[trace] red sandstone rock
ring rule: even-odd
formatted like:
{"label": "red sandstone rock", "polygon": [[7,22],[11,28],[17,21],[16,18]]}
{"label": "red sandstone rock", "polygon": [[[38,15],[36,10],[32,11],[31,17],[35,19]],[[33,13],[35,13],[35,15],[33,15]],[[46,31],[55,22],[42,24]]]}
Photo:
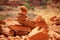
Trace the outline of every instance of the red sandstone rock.
{"label": "red sandstone rock", "polygon": [[8,27],[12,30],[16,30],[25,31],[30,32],[31,30],[31,28],[18,25],[12,25]]}
{"label": "red sandstone rock", "polygon": [[4,24],[6,24],[5,21],[1,20],[0,19],[0,24],[6,25]]}
{"label": "red sandstone rock", "polygon": [[48,26],[45,20],[40,16],[38,16],[34,22],[37,23],[35,24],[41,28],[44,28],[42,27],[47,28],[48,28]]}
{"label": "red sandstone rock", "polygon": [[41,32],[39,33],[38,33],[30,37],[29,40],[49,40],[49,38],[48,34],[46,34]]}

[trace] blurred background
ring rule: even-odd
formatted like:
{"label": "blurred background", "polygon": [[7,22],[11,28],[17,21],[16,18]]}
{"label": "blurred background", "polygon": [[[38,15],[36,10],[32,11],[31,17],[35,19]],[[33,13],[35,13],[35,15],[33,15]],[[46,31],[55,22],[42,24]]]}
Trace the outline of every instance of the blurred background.
{"label": "blurred background", "polygon": [[15,19],[17,15],[20,11],[20,6],[26,6],[28,10],[28,15],[27,13],[28,17],[29,18],[32,20],[33,20],[35,16],[36,17],[37,15],[41,15],[46,21],[49,25],[50,23],[49,18],[56,15],[56,16],[60,16],[60,0],[0,0],[0,19],[4,20],[8,17],[11,17]]}

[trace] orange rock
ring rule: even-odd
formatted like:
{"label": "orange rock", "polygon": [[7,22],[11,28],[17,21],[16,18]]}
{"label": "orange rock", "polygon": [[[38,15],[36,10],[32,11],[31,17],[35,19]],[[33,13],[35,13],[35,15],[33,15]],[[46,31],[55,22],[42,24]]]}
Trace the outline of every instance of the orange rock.
{"label": "orange rock", "polygon": [[18,31],[16,30],[23,31],[31,32],[31,28],[18,25],[12,25],[8,27],[12,30],[15,30]]}
{"label": "orange rock", "polygon": [[47,29],[43,29],[43,31],[42,32],[47,34],[49,30]]}
{"label": "orange rock", "polygon": [[1,20],[0,19],[0,24],[6,25],[4,24],[6,24],[5,21]]}
{"label": "orange rock", "polygon": [[35,23],[28,21],[19,21],[20,24],[22,24],[22,26],[28,27],[33,29],[33,28],[37,27],[35,25]]}
{"label": "orange rock", "polygon": [[25,6],[21,6],[20,10],[21,8],[21,12],[20,12],[17,17],[17,21],[26,20],[27,20],[27,15],[26,17],[27,12],[27,8]]}
{"label": "orange rock", "polygon": [[53,24],[60,25],[60,17],[56,16],[54,16],[49,19],[51,20]]}
{"label": "orange rock", "polygon": [[35,26],[34,22],[28,20],[27,16],[24,14],[19,13],[19,15],[17,17],[17,21],[24,26],[34,28]]}
{"label": "orange rock", "polygon": [[30,37],[29,40],[49,40],[49,38],[48,34],[46,34],[41,32],[39,33],[38,33]]}
{"label": "orange rock", "polygon": [[29,34],[29,32],[25,31],[18,31],[17,30],[16,35],[20,36],[24,36]]}
{"label": "orange rock", "polygon": [[8,36],[14,36],[14,32],[15,31],[11,30],[9,32],[10,35]]}
{"label": "orange rock", "polygon": [[60,40],[60,38],[56,38],[56,40]]}
{"label": "orange rock", "polygon": [[22,12],[27,12],[27,8],[25,6],[21,6],[21,8],[20,8]]}
{"label": "orange rock", "polygon": [[50,18],[50,21],[54,22],[54,19],[58,16],[54,16]]}
{"label": "orange rock", "polygon": [[17,17],[17,21],[27,20],[27,16],[25,14],[19,13]]}
{"label": "orange rock", "polygon": [[44,27],[44,28],[48,28],[48,26],[45,20],[40,16],[38,16],[34,22],[35,22],[35,24],[41,28]]}
{"label": "orange rock", "polygon": [[38,21],[42,20],[41,16],[37,16],[34,21],[35,22],[40,22]]}
{"label": "orange rock", "polygon": [[12,25],[8,27],[12,30],[10,33],[10,34],[15,36],[16,35],[21,36],[30,34],[28,33],[31,32],[31,28],[18,25]]}

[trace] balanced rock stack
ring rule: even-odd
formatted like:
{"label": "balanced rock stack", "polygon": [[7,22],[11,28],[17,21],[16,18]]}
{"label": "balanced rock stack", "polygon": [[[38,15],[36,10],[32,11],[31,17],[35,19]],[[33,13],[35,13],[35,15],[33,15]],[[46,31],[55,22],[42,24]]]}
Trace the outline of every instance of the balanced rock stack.
{"label": "balanced rock stack", "polygon": [[17,35],[21,36],[28,35],[32,30],[32,29],[36,27],[34,23],[34,22],[29,20],[26,15],[27,15],[27,8],[23,6],[19,9],[21,9],[21,11],[18,15],[17,17],[17,21],[19,24],[20,25],[15,24],[17,25],[10,25],[9,27],[14,33],[12,34],[16,36]]}
{"label": "balanced rock stack", "polygon": [[[60,17],[55,16],[51,18],[50,17],[50,21],[53,23],[50,25],[48,25],[45,20],[46,19],[42,18],[41,14],[40,16],[39,14],[33,21],[28,19],[27,14],[28,12],[26,7],[24,6],[23,6],[19,9],[21,9],[21,11],[17,16],[17,20],[9,20],[11,21],[7,20],[11,23],[7,23],[11,25],[8,25],[8,27],[5,27],[6,25],[5,26],[6,22],[7,21],[1,20],[0,21],[0,40],[60,40],[60,30],[59,32],[60,28]],[[13,24],[13,25],[11,24],[12,22]],[[13,23],[13,22],[14,22],[15,23]],[[16,23],[17,23],[17,24],[16,25]]]}
{"label": "balanced rock stack", "polygon": [[60,31],[60,17],[58,16],[54,16],[50,18],[51,22],[52,22],[51,29],[52,29],[57,32],[60,33],[59,29]]}

